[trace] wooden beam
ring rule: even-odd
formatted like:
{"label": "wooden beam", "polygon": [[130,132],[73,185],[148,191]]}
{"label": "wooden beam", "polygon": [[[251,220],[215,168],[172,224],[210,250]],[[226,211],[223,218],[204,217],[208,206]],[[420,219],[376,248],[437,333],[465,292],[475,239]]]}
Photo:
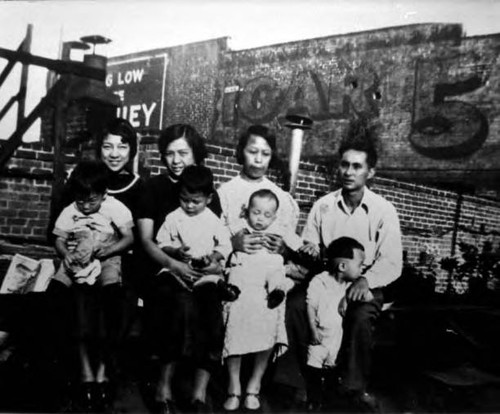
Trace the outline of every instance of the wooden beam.
{"label": "wooden beam", "polygon": [[[26,94],[27,88],[29,65],[27,64],[23,64],[21,72],[20,87],[18,95],[18,101],[17,126],[19,126],[24,119],[25,111]],[[30,53],[31,49],[33,24],[28,24],[26,35],[22,47],[22,52]]]}
{"label": "wooden beam", "polygon": [[0,112],[0,122],[3,118],[8,112],[12,106],[18,99],[18,95],[15,95],[10,98],[10,99],[2,109]]}
{"label": "wooden beam", "polygon": [[20,145],[24,134],[34,122],[38,118],[49,105],[53,103],[60,93],[68,87],[68,81],[64,79],[60,79],[41,100],[38,104],[32,111],[23,121],[9,138],[8,140],[0,142],[1,147],[0,150],[0,169],[2,169],[11,156]]}
{"label": "wooden beam", "polygon": [[[17,62],[13,60],[10,60],[4,68],[4,69],[0,75],[0,88],[8,76]],[[21,43],[17,50],[18,52],[22,51],[22,49],[24,42],[21,42]]]}
{"label": "wooden beam", "polygon": [[20,62],[24,64],[31,64],[49,69],[59,73],[65,73],[94,79],[104,81],[106,74],[105,70],[89,66],[81,62],[55,60],[34,55],[20,51],[14,51],[3,48],[0,48],[0,58],[4,58],[10,61]]}

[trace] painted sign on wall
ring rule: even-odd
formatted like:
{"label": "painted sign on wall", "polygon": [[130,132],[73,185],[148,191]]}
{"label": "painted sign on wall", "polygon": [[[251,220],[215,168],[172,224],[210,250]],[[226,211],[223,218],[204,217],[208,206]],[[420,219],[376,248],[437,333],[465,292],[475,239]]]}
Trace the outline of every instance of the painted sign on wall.
{"label": "painted sign on wall", "polygon": [[144,128],[161,129],[163,124],[163,111],[165,96],[165,87],[168,58],[166,54],[150,56],[131,57],[126,60],[112,60],[108,61],[106,83],[107,88],[120,97],[121,106],[117,108],[117,116],[127,119],[132,125],[139,130]]}

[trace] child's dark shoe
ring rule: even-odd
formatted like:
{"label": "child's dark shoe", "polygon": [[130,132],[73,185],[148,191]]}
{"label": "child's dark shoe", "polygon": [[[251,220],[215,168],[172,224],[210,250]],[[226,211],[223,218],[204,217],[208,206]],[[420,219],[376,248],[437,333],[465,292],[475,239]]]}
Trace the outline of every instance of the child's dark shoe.
{"label": "child's dark shoe", "polygon": [[96,383],[92,382],[84,382],[80,385],[79,400],[79,404],[83,411],[90,412],[94,411],[96,403],[95,393]]}
{"label": "child's dark shoe", "polygon": [[285,293],[283,290],[279,289],[275,289],[269,293],[267,299],[267,305],[269,309],[273,309],[277,307],[282,303],[285,298]]}
{"label": "child's dark shoe", "polygon": [[222,301],[231,302],[237,300],[240,294],[240,289],[236,286],[228,283],[222,280],[220,280],[217,284],[217,288],[219,296]]}

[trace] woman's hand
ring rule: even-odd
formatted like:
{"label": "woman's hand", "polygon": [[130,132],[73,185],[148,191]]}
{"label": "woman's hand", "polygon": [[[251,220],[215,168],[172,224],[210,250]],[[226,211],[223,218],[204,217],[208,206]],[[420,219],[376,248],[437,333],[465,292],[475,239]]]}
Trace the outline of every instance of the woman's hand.
{"label": "woman's hand", "polygon": [[186,263],[181,262],[177,260],[172,259],[172,260],[169,266],[169,270],[177,276],[188,286],[192,286],[194,282],[203,276],[203,274],[201,271],[194,269]]}
{"label": "woman's hand", "polygon": [[249,233],[245,228],[234,235],[231,240],[234,251],[241,251],[245,253],[251,254],[255,253],[261,249],[263,245],[263,235],[259,233]]}
{"label": "woman's hand", "polygon": [[319,247],[312,243],[305,241],[303,246],[301,246],[298,250],[299,253],[302,253],[310,256],[314,259],[318,259],[320,254]]}
{"label": "woman's hand", "polygon": [[262,243],[263,247],[267,248],[271,253],[282,254],[286,251],[286,245],[281,235],[266,233],[262,235]]}
{"label": "woman's hand", "polygon": [[188,252],[190,249],[190,247],[186,246],[185,246],[175,249],[175,253],[172,256],[179,260],[183,262],[188,262],[191,258],[191,256],[189,252]]}

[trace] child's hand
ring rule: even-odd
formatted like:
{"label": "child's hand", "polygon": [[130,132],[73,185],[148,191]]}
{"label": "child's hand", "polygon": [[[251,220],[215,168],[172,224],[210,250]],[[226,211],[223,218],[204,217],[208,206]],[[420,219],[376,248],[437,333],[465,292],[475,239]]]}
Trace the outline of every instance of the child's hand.
{"label": "child's hand", "polygon": [[312,345],[320,345],[321,343],[318,331],[316,330],[312,330],[311,334],[311,338],[310,343]]}
{"label": "child's hand", "polygon": [[192,258],[188,251],[190,250],[190,247],[186,246],[182,246],[182,247],[175,249],[175,251],[173,255],[172,256],[177,259],[181,261],[186,263]]}
{"label": "child's hand", "polygon": [[71,266],[75,264],[76,261],[75,258],[74,254],[70,252],[69,252],[64,256],[63,263],[64,267],[69,270],[70,268],[71,270]]}
{"label": "child's hand", "polygon": [[348,304],[347,298],[344,296],[341,300],[339,304],[338,309],[339,314],[344,318],[347,310]]}
{"label": "child's hand", "polygon": [[113,253],[109,247],[98,247],[98,248],[94,250],[94,254],[95,258],[102,260],[112,255],[112,253]]}
{"label": "child's hand", "polygon": [[305,241],[303,246],[301,246],[298,250],[299,253],[305,254],[310,256],[315,259],[319,257],[320,254],[319,247],[312,243]]}

